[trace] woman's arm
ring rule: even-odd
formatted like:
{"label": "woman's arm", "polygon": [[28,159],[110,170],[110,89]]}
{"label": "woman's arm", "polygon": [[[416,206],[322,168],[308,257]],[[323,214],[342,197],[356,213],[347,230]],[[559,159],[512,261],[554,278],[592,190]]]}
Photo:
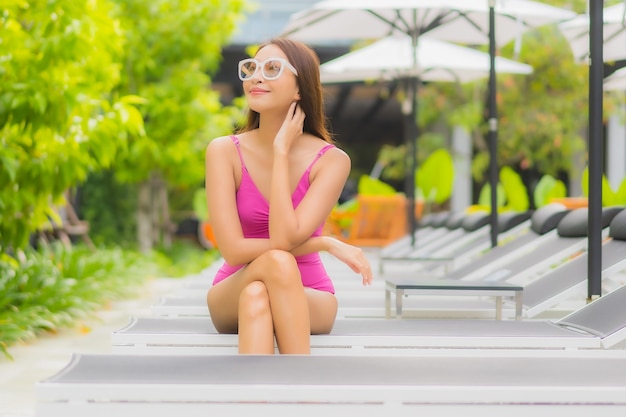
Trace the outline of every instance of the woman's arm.
{"label": "woman's arm", "polygon": [[227,263],[231,265],[247,264],[271,248],[270,241],[266,239],[249,239],[244,237],[239,218],[236,202],[236,172],[239,167],[237,151],[229,136],[215,139],[208,144],[206,151],[206,174],[205,185],[208,208],[210,215],[210,220],[221,254]]}
{"label": "woman's arm", "polygon": [[278,249],[290,250],[301,242],[295,240],[300,225],[295,213],[291,199],[289,167],[289,156],[293,142],[302,136],[305,115],[298,103],[293,101],[288,110],[286,117],[273,142],[273,161],[269,205],[269,235],[273,246]]}
{"label": "woman's arm", "polygon": [[326,251],[350,267],[356,273],[362,275],[363,285],[368,285],[372,283],[373,276],[370,264],[362,249],[358,247],[351,245],[329,236],[320,236],[311,238],[292,250],[292,254],[296,256],[317,252]]}
{"label": "woman's arm", "polygon": [[308,191],[296,209],[294,209],[291,198],[288,170],[288,154],[294,140],[310,140],[301,134],[304,115],[299,106],[292,105],[281,128],[277,134],[274,143],[274,156],[270,197],[270,218],[269,227],[271,244],[273,248],[290,251],[308,240],[313,232],[324,222],[337,201],[350,171],[350,160],[346,153],[338,149],[331,149],[317,162],[309,176],[310,184]]}

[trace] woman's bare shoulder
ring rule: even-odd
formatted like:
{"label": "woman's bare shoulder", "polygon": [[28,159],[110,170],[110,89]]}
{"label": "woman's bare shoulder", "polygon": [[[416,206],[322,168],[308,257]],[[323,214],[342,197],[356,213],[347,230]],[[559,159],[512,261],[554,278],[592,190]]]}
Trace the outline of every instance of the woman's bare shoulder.
{"label": "woman's bare shoulder", "polygon": [[349,156],[343,149],[339,148],[336,144],[327,142],[320,138],[316,138],[318,142],[316,145],[318,151],[328,146],[329,144],[334,146],[327,149],[324,154],[324,158],[321,158],[320,165],[323,166],[334,166],[338,168],[342,167],[349,170],[351,166],[351,160]]}
{"label": "woman's bare shoulder", "polygon": [[232,148],[232,143],[233,141],[231,136],[223,136],[212,139],[208,144],[206,149],[207,155],[211,154],[229,152]]}
{"label": "woman's bare shoulder", "polygon": [[350,160],[349,156],[344,150],[339,147],[334,143],[330,143],[320,138],[315,138],[320,142],[318,145],[320,149],[321,149],[330,145],[334,145],[326,151],[330,158],[335,159],[345,159]]}
{"label": "woman's bare shoulder", "polygon": [[351,161],[349,155],[342,149],[336,146],[332,147],[326,153],[331,163],[341,163],[346,164],[349,166],[351,165]]}

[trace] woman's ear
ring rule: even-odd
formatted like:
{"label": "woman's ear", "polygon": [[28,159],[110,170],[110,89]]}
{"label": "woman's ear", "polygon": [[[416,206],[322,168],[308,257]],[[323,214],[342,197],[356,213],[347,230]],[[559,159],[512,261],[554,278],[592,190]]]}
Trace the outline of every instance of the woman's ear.
{"label": "woman's ear", "polygon": [[301,96],[299,91],[297,91],[295,96],[295,100],[297,101],[301,100]]}

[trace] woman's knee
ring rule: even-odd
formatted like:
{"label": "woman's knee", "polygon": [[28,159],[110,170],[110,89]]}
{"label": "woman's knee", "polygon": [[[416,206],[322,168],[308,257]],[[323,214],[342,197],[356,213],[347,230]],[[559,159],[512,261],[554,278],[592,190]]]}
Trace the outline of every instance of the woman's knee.
{"label": "woman's knee", "polygon": [[266,252],[258,258],[262,275],[264,280],[268,280],[271,284],[292,285],[294,284],[301,285],[301,278],[297,262],[294,256],[289,252],[281,250],[271,250]]}
{"label": "woman's knee", "polygon": [[239,298],[239,315],[240,319],[248,320],[258,318],[267,315],[271,315],[270,300],[267,288],[263,282],[259,281],[254,281],[244,287]]}

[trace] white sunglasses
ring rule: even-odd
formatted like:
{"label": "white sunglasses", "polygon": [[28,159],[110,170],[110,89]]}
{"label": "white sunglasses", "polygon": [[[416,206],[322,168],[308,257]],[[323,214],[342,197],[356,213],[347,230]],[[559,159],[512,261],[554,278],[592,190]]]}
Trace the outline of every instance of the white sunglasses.
{"label": "white sunglasses", "polygon": [[281,76],[285,67],[287,68],[297,76],[298,74],[296,69],[284,58],[269,58],[261,62],[253,58],[249,58],[240,61],[238,65],[238,76],[241,81],[245,81],[250,79],[255,75],[259,68],[261,69],[263,77],[267,80],[276,80]]}

